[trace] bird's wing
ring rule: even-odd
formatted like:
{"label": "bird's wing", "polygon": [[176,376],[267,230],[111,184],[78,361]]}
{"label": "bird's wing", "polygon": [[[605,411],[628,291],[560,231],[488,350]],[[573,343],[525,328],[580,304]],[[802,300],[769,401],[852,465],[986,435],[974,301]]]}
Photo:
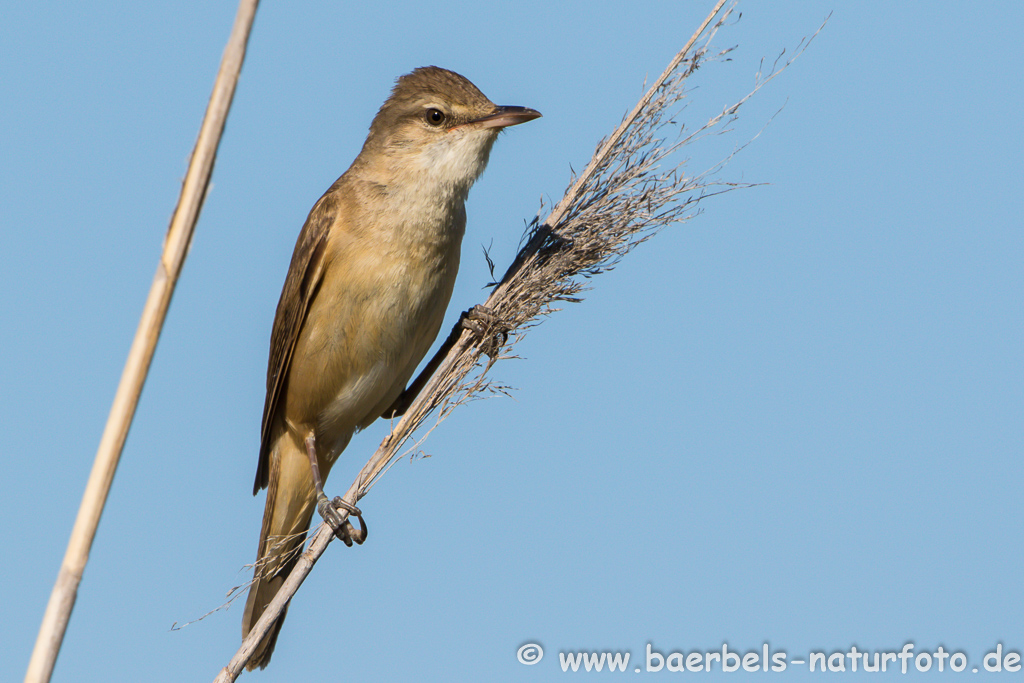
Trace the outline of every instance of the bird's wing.
{"label": "bird's wing", "polygon": [[272,332],[267,377],[267,390],[262,425],[260,455],[253,491],[254,495],[269,484],[271,434],[275,414],[283,393],[294,348],[311,303],[316,295],[323,275],[328,231],[337,216],[338,204],[329,190],[312,209],[299,235],[278,305]]}

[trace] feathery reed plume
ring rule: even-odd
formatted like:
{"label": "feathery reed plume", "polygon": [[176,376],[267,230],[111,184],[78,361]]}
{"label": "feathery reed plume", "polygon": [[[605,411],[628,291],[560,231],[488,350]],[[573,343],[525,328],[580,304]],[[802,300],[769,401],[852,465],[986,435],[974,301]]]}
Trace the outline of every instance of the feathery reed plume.
{"label": "feathery reed plume", "polygon": [[[480,333],[455,329],[451,335],[457,340],[410,407],[367,462],[343,498],[354,506],[397,459],[416,450],[426,435],[402,451],[431,414],[437,416],[427,435],[456,407],[488,391],[504,393],[507,388],[486,379],[495,362],[508,357],[511,348],[560,302],[578,302],[589,278],[614,267],[625,254],[664,227],[696,216],[698,203],[707,197],[751,185],[718,181],[717,174],[745,144],[707,170],[688,177],[681,162],[662,168],[672,154],[705,136],[723,133],[746,101],[794,61],[818,33],[802,41],[789,61],[776,60],[768,74],[758,73],[752,91],[685,136],[680,125],[674,141],[665,141],[676,125],[674,117],[686,95],[683,83],[705,62],[725,56],[730,50],[711,53],[710,41],[733,12],[733,6],[721,12],[726,0],[720,0],[692,37],[609,138],[602,140],[586,169],[571,180],[569,190],[543,221],[538,216],[528,227],[524,245],[484,305],[493,318]],[[233,681],[264,634],[334,537],[329,525],[322,524],[278,593],[216,682]],[[703,38],[702,47],[693,48]]]}

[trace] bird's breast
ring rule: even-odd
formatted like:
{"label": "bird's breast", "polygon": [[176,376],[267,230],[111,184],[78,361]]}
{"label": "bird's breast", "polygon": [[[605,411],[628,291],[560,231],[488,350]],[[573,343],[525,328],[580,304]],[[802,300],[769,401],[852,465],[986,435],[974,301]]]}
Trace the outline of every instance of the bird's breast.
{"label": "bird's breast", "polygon": [[438,334],[455,283],[465,219],[464,212],[431,211],[427,213],[397,209],[372,230],[342,233],[329,250],[329,258],[318,293],[308,312],[303,334],[296,346],[290,383],[296,380],[306,383],[303,390],[288,393],[311,403],[299,409],[305,415],[318,415],[316,429],[319,441],[344,445],[353,431],[372,423],[399,395]]}

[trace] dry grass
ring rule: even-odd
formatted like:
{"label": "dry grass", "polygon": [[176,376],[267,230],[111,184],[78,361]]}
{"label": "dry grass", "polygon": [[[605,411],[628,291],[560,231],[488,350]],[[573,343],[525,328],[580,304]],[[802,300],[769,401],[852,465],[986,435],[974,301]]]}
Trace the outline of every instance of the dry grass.
{"label": "dry grass", "polygon": [[[752,185],[718,180],[718,173],[745,144],[709,169],[688,176],[684,161],[674,162],[680,151],[703,137],[725,133],[745,102],[790,64],[817,34],[801,42],[788,62],[778,58],[767,73],[758,73],[753,90],[689,133],[678,121],[685,106],[687,78],[710,60],[721,59],[729,50],[714,52],[709,44],[734,11],[721,0],[691,39],[613,133],[598,144],[594,157],[582,173],[572,178],[566,194],[542,221],[539,216],[529,225],[517,257],[494,288],[485,304],[500,322],[490,324],[484,336],[465,331],[413,403],[360,472],[343,498],[355,505],[399,457],[416,453],[424,440],[456,407],[489,393],[505,393],[507,388],[488,379],[494,363],[512,357],[512,349],[525,333],[564,302],[578,302],[591,278],[614,267],[628,252],[666,227],[696,216],[699,203],[710,196]],[[260,638],[334,537],[326,523],[320,527],[281,590],[217,681],[233,680]],[[426,432],[412,439],[432,415],[435,419]]]}

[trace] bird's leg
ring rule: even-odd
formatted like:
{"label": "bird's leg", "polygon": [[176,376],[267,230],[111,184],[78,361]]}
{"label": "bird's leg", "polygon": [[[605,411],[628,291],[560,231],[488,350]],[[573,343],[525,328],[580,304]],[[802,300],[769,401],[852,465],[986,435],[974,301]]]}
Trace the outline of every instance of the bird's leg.
{"label": "bird's leg", "polygon": [[[490,328],[495,332],[483,350],[487,355],[492,356],[507,342],[507,333],[503,321],[486,306],[477,305],[463,313],[447,338],[418,376],[384,412],[382,417],[387,419],[403,415],[452,348],[457,342],[464,330],[470,330],[483,339]],[[501,336],[501,342],[497,343],[495,338]]]}
{"label": "bird's leg", "polygon": [[[347,546],[351,547],[353,543],[361,544],[365,541],[367,534],[367,528],[359,508],[348,503],[339,496],[330,501],[324,492],[317,458],[314,435],[310,434],[305,440],[305,444],[311,467],[312,475],[317,496],[317,510],[321,516],[333,529],[337,538],[343,541]],[[360,531],[356,532],[353,526],[347,519],[343,520],[336,510],[343,509],[358,518],[360,523]]]}
{"label": "bird's leg", "polygon": [[[486,338],[486,342],[482,350],[486,354],[493,357],[508,340],[508,326],[502,319],[489,308],[483,305],[477,305],[463,313],[456,328],[468,329],[483,339]],[[489,331],[493,332],[488,336]],[[497,341],[500,336],[501,340]]]}

